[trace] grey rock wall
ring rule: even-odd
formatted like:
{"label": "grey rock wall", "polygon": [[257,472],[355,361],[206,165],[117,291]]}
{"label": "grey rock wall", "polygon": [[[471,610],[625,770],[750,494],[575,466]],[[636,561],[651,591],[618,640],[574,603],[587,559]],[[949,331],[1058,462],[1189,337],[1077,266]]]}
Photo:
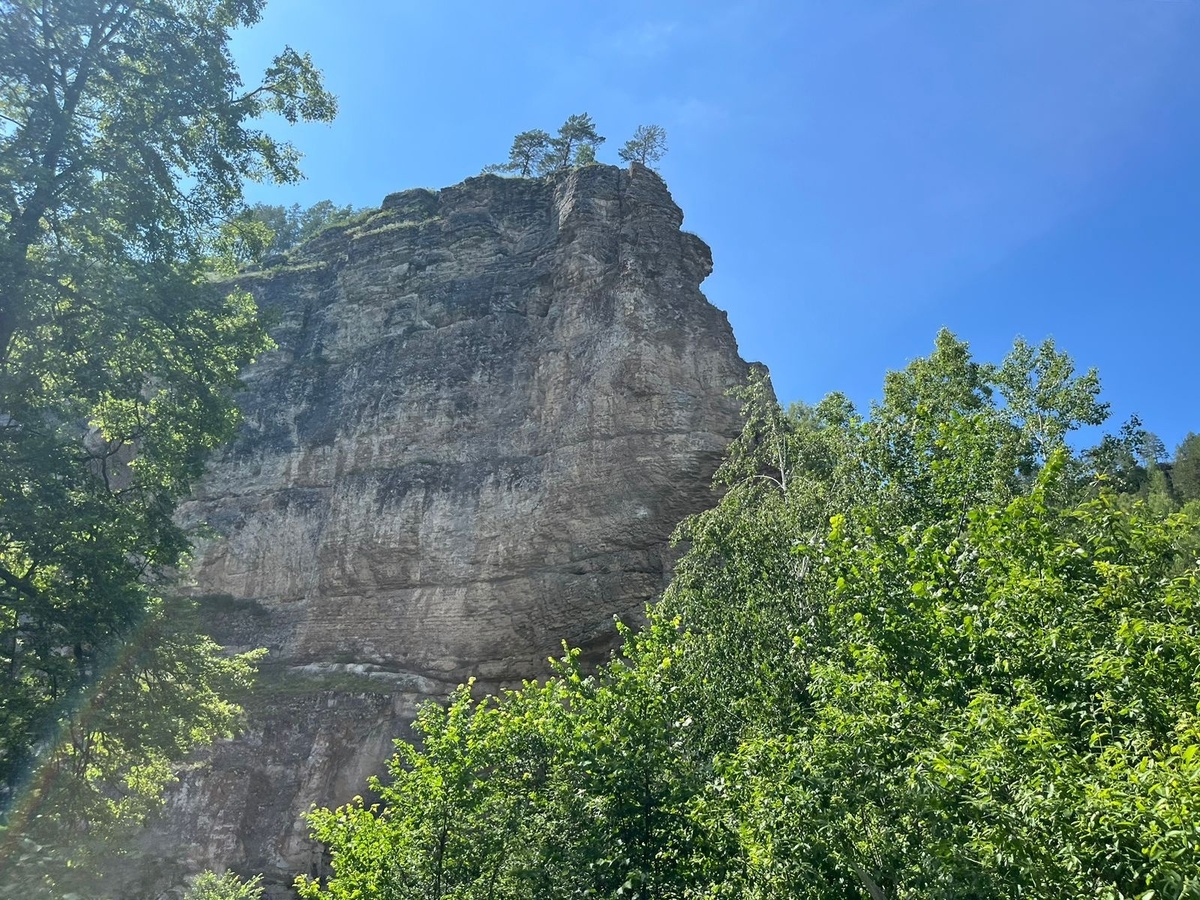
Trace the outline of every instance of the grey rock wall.
{"label": "grey rock wall", "polygon": [[485,690],[543,673],[564,639],[602,659],[615,644],[614,615],[633,620],[664,586],[672,561],[667,539],[679,520],[712,504],[710,477],[740,425],[737,404],[724,393],[747,377],[726,318],[698,290],[713,265],[707,245],[680,229],[682,213],[651,170],[593,166],[542,181],[481,176],[441,191],[415,190],[391,195],[370,219],[320,235],[281,266],[247,274],[243,282],[271,318],[277,347],[248,371],[242,436],[213,467],[181,514],[186,522],[209,528],[191,572],[191,591],[206,604],[218,640],[238,649],[266,646],[270,651],[246,735],[219,747],[184,779],[148,843],[164,862],[153,874],[210,866],[265,873],[283,883],[321,866],[301,818],[310,805],[345,802],[378,770],[420,703],[475,675]]}

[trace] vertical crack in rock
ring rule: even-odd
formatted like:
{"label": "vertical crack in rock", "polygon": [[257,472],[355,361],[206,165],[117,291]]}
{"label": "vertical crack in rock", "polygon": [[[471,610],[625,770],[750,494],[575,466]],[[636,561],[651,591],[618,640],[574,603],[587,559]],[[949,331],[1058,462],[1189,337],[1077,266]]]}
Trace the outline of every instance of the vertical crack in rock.
{"label": "vertical crack in rock", "polygon": [[148,840],[156,878],[211,865],[265,873],[283,884],[321,864],[301,817],[311,804],[344,803],[381,767],[419,703],[474,675],[486,690],[542,674],[564,639],[600,660],[615,646],[614,614],[630,621],[664,588],[671,564],[668,537],[681,518],[712,505],[711,476],[740,425],[737,403],[725,394],[748,375],[725,316],[698,289],[713,267],[708,246],[680,229],[683,215],[656,173],[597,165],[540,181],[480,176],[441,191],[413,190],[389,196],[368,220],[320,234],[282,266],[242,277],[269,318],[278,348],[247,371],[242,436],[214,465],[180,513],[185,523],[208,526],[190,574],[190,590],[206,605],[216,638],[236,650],[265,646],[270,652],[243,736],[217,747],[181,783]]}

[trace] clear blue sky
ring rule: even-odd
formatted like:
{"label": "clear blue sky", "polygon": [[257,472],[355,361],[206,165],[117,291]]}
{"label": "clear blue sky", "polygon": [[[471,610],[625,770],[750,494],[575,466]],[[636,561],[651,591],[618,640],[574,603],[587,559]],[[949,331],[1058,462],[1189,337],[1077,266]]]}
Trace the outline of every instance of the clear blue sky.
{"label": "clear blue sky", "polygon": [[571,113],[587,111],[609,139],[598,158],[608,162],[640,122],[664,125],[671,147],[661,169],[692,230],[712,245],[716,269],[703,289],[731,319],[743,356],[769,365],[781,400],[812,400],[841,389],[862,406],[878,395],[884,372],[928,351],[941,325],[969,341],[980,359],[999,359],[1017,334],[1035,342],[1050,336],[1080,364],[1099,368],[1116,426],[1134,412],[1172,448],[1200,426],[1200,0],[811,0],[547,2],[270,0],[262,25],[237,37],[236,51],[248,78],[283,43],[311,53],[340,99],[341,113],[334,125],[294,128],[289,135],[305,154],[306,183],[286,188],[255,188],[253,199],[279,203],[333,201],[371,207],[395,189],[448,186],[505,157],[513,133],[530,128],[554,129]]}

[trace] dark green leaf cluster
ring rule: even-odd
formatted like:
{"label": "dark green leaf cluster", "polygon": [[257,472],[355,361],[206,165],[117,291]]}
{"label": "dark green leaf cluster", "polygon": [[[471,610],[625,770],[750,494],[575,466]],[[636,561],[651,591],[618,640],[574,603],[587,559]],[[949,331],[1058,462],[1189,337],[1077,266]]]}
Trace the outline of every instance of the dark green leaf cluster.
{"label": "dark green leaf cluster", "polygon": [[1118,434],[1106,436],[1099,445],[1085,452],[1088,460],[1121,493],[1143,500],[1163,511],[1168,511],[1200,500],[1200,435],[1189,433],[1177,447],[1173,459],[1166,459],[1166,448],[1157,436],[1143,428],[1139,419],[1135,415],[1122,426]]}
{"label": "dark green leaf cluster", "polygon": [[1175,496],[1180,502],[1189,503],[1200,500],[1200,434],[1189,433],[1178,447],[1169,472],[1171,486]]}
{"label": "dark green leaf cluster", "polygon": [[548,681],[478,703],[464,687],[445,709],[427,706],[416,724],[422,747],[401,743],[378,803],[315,812],[311,822],[333,857],[333,878],[300,883],[305,898],[731,897],[895,900],[1046,897],[1103,898],[1200,897],[1200,678],[1200,518],[1131,500],[1066,443],[1072,429],[1104,418],[1095,372],[1079,375],[1053,344],[1018,344],[1000,366],[974,362],[965,345],[943,331],[932,355],[886,377],[883,399],[862,416],[841,395],[783,412],[761,376],[744,389],[746,426],[717,477],[725,491],[720,505],[680,526],[686,552],[645,630],[627,635],[622,656],[588,677],[571,651]]}
{"label": "dark green leaf cluster", "polygon": [[117,642],[105,641],[91,659],[95,674],[54,708],[59,730],[40,751],[36,778],[24,787],[0,832],[0,898],[63,896],[75,891],[85,896],[104,896],[107,873],[120,870],[137,827],[161,802],[163,789],[175,780],[178,763],[194,748],[234,735],[243,713],[236,702],[250,687],[255,663],[264,651],[232,656],[204,636],[195,605],[184,601],[152,599],[140,613],[137,628]]}
{"label": "dark green leaf cluster", "polygon": [[240,368],[269,345],[250,295],[215,287],[211,269],[223,229],[239,220],[245,179],[295,180],[297,153],[254,126],[261,115],[328,121],[336,108],[308,57],[288,48],[275,59],[258,86],[244,87],[229,50],[230,30],[258,22],[264,0],[0,0],[0,827],[0,865],[6,890],[24,890],[35,882],[13,875],[21,865],[46,887],[50,864],[80,865],[70,849],[149,809],[183,752],[231,731],[236,710],[226,698],[248,678],[250,658],[228,659],[192,627],[185,607],[163,601],[165,587],[186,556],[190,541],[171,516],[212,449],[231,436],[238,422],[232,398]]}

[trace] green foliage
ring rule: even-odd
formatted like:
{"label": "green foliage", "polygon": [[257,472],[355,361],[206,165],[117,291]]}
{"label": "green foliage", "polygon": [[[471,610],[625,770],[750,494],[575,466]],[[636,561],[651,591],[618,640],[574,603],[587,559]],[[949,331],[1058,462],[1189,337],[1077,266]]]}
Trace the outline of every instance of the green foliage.
{"label": "green foliage", "polygon": [[1176,449],[1171,474],[1171,482],[1180,501],[1184,503],[1200,499],[1200,434],[1189,433]]}
{"label": "green foliage", "polygon": [[314,812],[314,832],[331,850],[335,875],[324,884],[302,880],[305,898],[499,898],[539,896],[834,898],[1200,897],[1200,716],[1200,546],[1195,513],[1168,514],[1115,494],[1067,449],[1066,434],[1103,416],[1094,372],[1078,375],[1054,346],[1019,343],[999,367],[975,363],[963,343],[943,331],[931,356],[887,377],[883,399],[863,417],[841,396],[783,412],[760,374],[742,392],[747,425],[717,477],[726,490],[719,505],[680,527],[687,549],[646,630],[626,637],[623,655],[587,678],[570,652],[551,680],[478,703],[462,688],[446,710],[427,706],[418,722],[422,750],[402,742],[377,806]]}
{"label": "green foliage", "polygon": [[497,700],[472,701],[469,684],[452,696],[448,708],[426,705],[415,722],[422,748],[400,741],[387,784],[372,782],[382,804],[367,807],[361,797],[338,810],[316,810],[311,816],[314,835],[330,846],[335,877],[325,885],[304,877],[296,885],[303,898],[524,898],[532,896],[660,896],[673,883],[707,884],[711,854],[694,820],[693,798],[704,782],[678,758],[679,739],[690,723],[674,719],[659,680],[670,666],[648,673],[632,666],[614,665],[595,678],[584,677],[574,650],[557,664],[557,677],[542,684],[531,682]]}
{"label": "green foliage", "polygon": [[261,876],[255,876],[247,880],[243,880],[230,871],[219,875],[207,871],[197,877],[185,895],[183,900],[259,900],[262,896]]}
{"label": "green foliage", "polygon": [[[305,242],[330,226],[350,222],[360,211],[349,205],[339,206],[326,199],[304,209],[298,204],[287,206],[258,203],[249,207],[239,219],[233,235],[237,243],[235,253],[245,261],[257,261],[266,257],[283,253]],[[254,226],[262,226],[265,231]]]}
{"label": "green foliage", "polygon": [[[758,862],[751,875],[777,896],[842,896],[833,873],[891,897],[1137,896],[1146,889],[1177,890],[1200,861],[1200,836],[1186,820],[1194,796],[1197,690],[1192,677],[1200,660],[1195,558],[1179,576],[1176,543],[1187,524],[1126,513],[1109,497],[1059,511],[1048,501],[1058,490],[1062,463],[1052,460],[1030,495],[972,509],[965,524],[923,521],[895,531],[880,529],[870,512],[834,517],[828,531],[796,553],[820,564],[818,596],[807,619],[793,618],[792,654],[775,678],[792,682],[788,724],[753,714],[722,771],[733,791],[747,855]],[[1150,836],[1169,834],[1172,849],[1159,855]],[[1130,773],[1145,772],[1148,780],[1131,790]]]}
{"label": "green foliage", "polygon": [[237,710],[225,699],[248,678],[250,658],[229,659],[187,623],[188,617],[160,598],[190,545],[171,515],[212,449],[231,436],[238,422],[232,398],[240,368],[270,345],[248,294],[218,292],[210,282],[212,265],[241,209],[244,179],[297,179],[296,151],[252,126],[265,113],[291,120],[331,118],[336,107],[308,57],[287,47],[273,62],[259,85],[244,91],[229,51],[230,31],[257,22],[263,0],[104,0],[0,0],[0,451],[0,815],[6,822],[0,864],[28,861],[31,841],[41,871],[53,860],[81,869],[78,848],[145,813],[183,752],[231,731]]}
{"label": "green foliage", "polygon": [[[272,63],[259,86],[244,92],[228,51],[229,29],[258,21],[263,0],[228,0],[128,2],[4,0],[0,7],[0,80],[6,86],[0,104],[0,298],[0,361],[10,364],[16,340],[50,319],[68,331],[69,316],[53,316],[56,305],[92,297],[103,285],[148,276],[159,282],[180,260],[199,259],[213,227],[238,209],[244,179],[296,180],[298,153],[248,125],[267,112],[295,119],[330,120],[337,109],[308,58],[287,47]],[[96,302],[92,315],[108,313],[113,304]]]}
{"label": "green foliage", "polygon": [[168,603],[152,600],[137,631],[96,659],[97,675],[71,697],[69,707],[59,709],[59,730],[41,752],[35,778],[26,787],[0,832],[0,861],[6,874],[0,897],[35,895],[96,887],[101,878],[98,860],[108,869],[117,864],[127,837],[160,803],[163,789],[175,780],[177,763],[187,752],[233,734],[241,720],[241,708],[233,701],[248,690],[261,651],[229,657],[201,634],[194,605],[174,599]]}
{"label": "green foliage", "polygon": [[595,161],[595,148],[606,140],[597,134],[594,122],[587,113],[571,115],[560,127],[556,136],[550,139],[548,154],[542,166],[549,171],[559,171],[581,163],[578,154],[586,148],[590,153],[590,160]]}
{"label": "green foliage", "polygon": [[1145,486],[1147,475],[1146,468],[1139,463],[1139,449],[1147,438],[1139,417],[1133,416],[1121,426],[1117,435],[1105,435],[1098,445],[1085,451],[1083,456],[1090,468],[1109,485],[1121,494],[1138,494]]}
{"label": "green foliage", "polygon": [[498,173],[513,173],[521,177],[530,177],[543,172],[543,163],[550,145],[550,135],[543,130],[536,129],[520,133],[514,137],[507,163],[489,166],[483,171]]}
{"label": "green foliage", "polygon": [[595,145],[586,143],[579,146],[575,154],[574,164],[577,168],[596,164]]}
{"label": "green foliage", "polygon": [[662,125],[638,125],[633,136],[617,153],[623,161],[631,163],[635,162],[653,169],[667,151],[666,132]]}
{"label": "green foliage", "polygon": [[175,599],[168,604],[156,600],[144,614],[137,633],[120,646],[107,649],[114,658],[100,660],[100,673],[75,700],[78,712],[65,721],[57,743],[44,754],[36,782],[24,800],[20,824],[25,833],[50,840],[56,832],[86,824],[90,837],[103,837],[107,828],[141,820],[158,802],[162,787],[174,779],[173,764],[192,748],[232,735],[242,711],[232,700],[249,689],[254,663],[265,651],[227,657],[208,638],[198,637],[193,605]]}
{"label": "green foliage", "polygon": [[1162,515],[1177,511],[1183,506],[1200,498],[1200,435],[1190,434],[1178,445],[1174,460],[1166,460],[1166,449],[1158,437],[1142,428],[1140,420],[1135,416],[1122,426],[1118,436],[1107,435],[1098,446],[1085,452],[1084,457],[1097,474],[1103,477],[1107,485],[1129,498],[1139,498]]}
{"label": "green foliage", "polygon": [[513,139],[508,162],[485,167],[484,172],[516,174],[521,177],[539,176],[594,163],[596,147],[606,140],[596,132],[594,123],[588,114],[577,114],[569,117],[554,136],[540,129],[522,132]]}

